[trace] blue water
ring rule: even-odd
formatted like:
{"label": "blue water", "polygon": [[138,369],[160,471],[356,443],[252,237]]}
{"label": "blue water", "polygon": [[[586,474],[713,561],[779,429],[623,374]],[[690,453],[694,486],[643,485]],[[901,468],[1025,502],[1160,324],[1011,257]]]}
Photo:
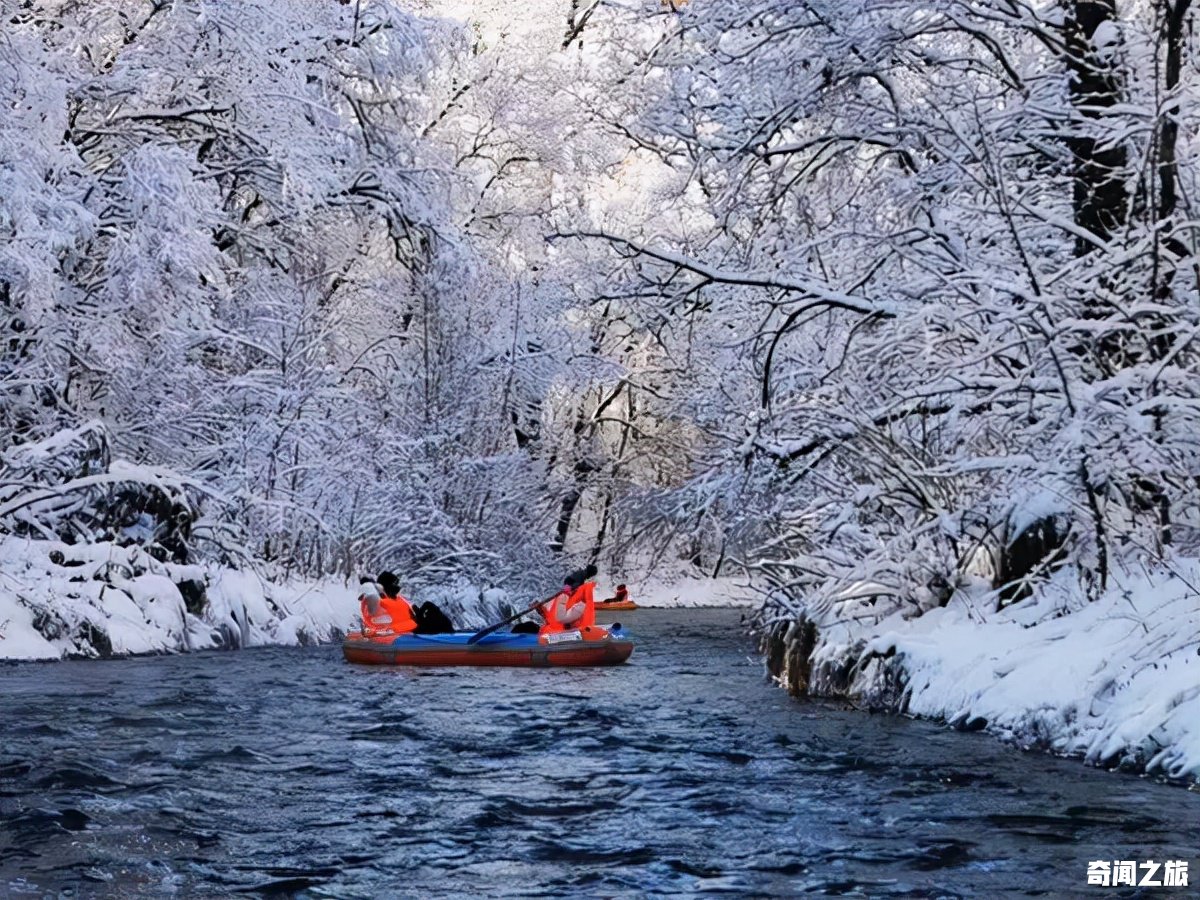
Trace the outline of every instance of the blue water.
{"label": "blue water", "polygon": [[954,733],[936,725],[793,701],[770,683],[731,611],[642,611],[619,614],[640,644],[626,666],[585,670],[394,670],[347,665],[336,647],[273,649],[114,661],[0,665],[0,896],[152,897],[171,896],[421,897],[454,895],[607,896],[725,892],[733,895],[988,896],[1084,894],[1090,859],[1187,859],[1200,879],[1200,794],[1003,746],[985,735]]}

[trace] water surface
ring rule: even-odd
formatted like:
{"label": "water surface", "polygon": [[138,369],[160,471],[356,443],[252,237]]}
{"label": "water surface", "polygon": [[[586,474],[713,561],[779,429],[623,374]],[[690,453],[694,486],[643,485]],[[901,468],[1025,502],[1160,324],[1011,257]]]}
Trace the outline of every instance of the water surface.
{"label": "water surface", "polygon": [[267,649],[112,661],[0,665],[0,896],[158,897],[163,895],[346,897],[478,895],[617,896],[688,893],[976,896],[1085,894],[1089,859],[1187,859],[1200,880],[1200,793],[1011,749],[984,735],[954,733],[936,725],[795,701],[768,682],[734,611],[640,611],[619,615],[640,643],[628,665],[592,670],[383,669],[345,665],[337,647]]}

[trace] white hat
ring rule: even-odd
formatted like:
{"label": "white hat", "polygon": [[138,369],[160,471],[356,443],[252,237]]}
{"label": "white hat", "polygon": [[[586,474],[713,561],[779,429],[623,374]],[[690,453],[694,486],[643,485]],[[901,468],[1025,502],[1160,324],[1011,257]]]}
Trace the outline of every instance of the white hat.
{"label": "white hat", "polygon": [[380,593],[378,587],[372,583],[365,583],[362,587],[362,591],[360,595],[360,600],[365,600],[371,613],[374,614],[380,609]]}

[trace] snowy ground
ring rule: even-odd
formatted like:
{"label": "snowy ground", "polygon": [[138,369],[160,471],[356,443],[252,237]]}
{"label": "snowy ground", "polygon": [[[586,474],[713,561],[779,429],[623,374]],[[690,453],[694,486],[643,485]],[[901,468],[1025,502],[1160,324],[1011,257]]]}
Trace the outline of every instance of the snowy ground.
{"label": "snowy ground", "polygon": [[[9,539],[0,542],[0,659],[56,659],[68,656],[119,655],[275,644],[292,645],[333,639],[356,624],[358,615],[357,586],[341,579],[270,581],[252,571],[210,566],[183,566],[160,563],[137,546],[121,547],[106,543],[73,546],[47,541]],[[468,626],[485,622],[505,597],[502,592],[488,591],[482,603],[477,589],[456,584],[417,599],[434,599],[456,621]]]}
{"label": "snowy ground", "polygon": [[[726,577],[712,578],[699,578],[692,576],[672,576],[660,575],[626,582],[630,598],[640,606],[670,608],[695,607],[756,607],[762,604],[763,595],[752,590],[744,580]],[[615,585],[600,583],[596,593],[597,599],[611,598],[615,592]]]}
{"label": "snowy ground", "polygon": [[1200,563],[1196,560],[1181,560],[1163,569],[1114,576],[1108,592],[1092,603],[1084,600],[1070,572],[1062,571],[1032,597],[997,613],[991,595],[959,592],[949,605],[910,619],[898,612],[879,621],[867,619],[817,622],[821,635],[813,655],[813,693],[821,693],[849,659],[862,663],[848,688],[849,695],[870,698],[886,689],[888,676],[902,675],[908,713],[977,726],[1025,746],[1046,748],[1102,765],[1124,764],[1181,779],[1200,780]]}

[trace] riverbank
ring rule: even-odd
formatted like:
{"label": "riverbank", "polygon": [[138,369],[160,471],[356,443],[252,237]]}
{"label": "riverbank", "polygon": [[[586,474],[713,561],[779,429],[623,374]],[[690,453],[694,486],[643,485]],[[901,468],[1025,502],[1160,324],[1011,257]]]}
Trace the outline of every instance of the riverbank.
{"label": "riverbank", "polygon": [[156,560],[140,547],[105,543],[69,545],[53,541],[30,541],[11,538],[0,543],[0,659],[57,659],[67,657],[103,657],[278,644],[303,644],[329,640],[349,624],[355,613],[352,594],[341,579],[269,581],[254,572],[213,565],[182,565]]}
{"label": "riverbank", "polygon": [[[335,640],[351,627],[358,615],[357,586],[339,577],[312,579],[269,577],[252,569],[236,569],[215,564],[183,565],[157,560],[137,545],[121,546],[112,543],[76,544],[10,538],[0,542],[0,659],[48,660],[72,657],[104,657],[275,645],[305,645]],[[451,584],[421,598],[435,601],[456,621],[481,625],[507,596],[502,590],[482,592],[467,584]]]}
{"label": "riverbank", "polygon": [[1176,560],[1169,569],[1113,574],[1108,590],[1091,603],[1079,593],[1073,573],[1063,570],[1026,599],[996,612],[994,594],[960,589],[945,607],[923,610],[903,609],[879,616],[860,600],[816,612],[800,606],[775,609],[775,623],[762,640],[771,672],[796,695],[848,698],[872,708],[944,721],[962,729],[985,731],[1022,747],[1044,749],[1100,766],[1142,771],[1192,783],[1200,781],[1200,628],[1200,560]]}
{"label": "riverbank", "polygon": [[[724,576],[712,578],[683,575],[653,575],[639,579],[631,579],[627,584],[631,597],[640,607],[653,608],[729,608],[753,609],[762,605],[763,594],[749,585],[746,580]],[[599,589],[597,598],[609,596]]]}
{"label": "riverbank", "polygon": [[[358,619],[357,586],[343,578],[303,579],[213,564],[183,565],[161,561],[137,545],[123,546],[108,542],[70,545],[61,542],[10,538],[0,541],[0,659],[48,660],[65,658],[127,656],[241,647],[307,645],[339,639]],[[762,597],[739,579],[675,576],[629,580],[630,594],[642,608],[723,607],[754,608]],[[503,590],[453,581],[422,592],[416,599],[434,601],[461,627],[480,627],[524,603],[515,601]],[[607,597],[615,582],[598,587],[597,598]]]}

